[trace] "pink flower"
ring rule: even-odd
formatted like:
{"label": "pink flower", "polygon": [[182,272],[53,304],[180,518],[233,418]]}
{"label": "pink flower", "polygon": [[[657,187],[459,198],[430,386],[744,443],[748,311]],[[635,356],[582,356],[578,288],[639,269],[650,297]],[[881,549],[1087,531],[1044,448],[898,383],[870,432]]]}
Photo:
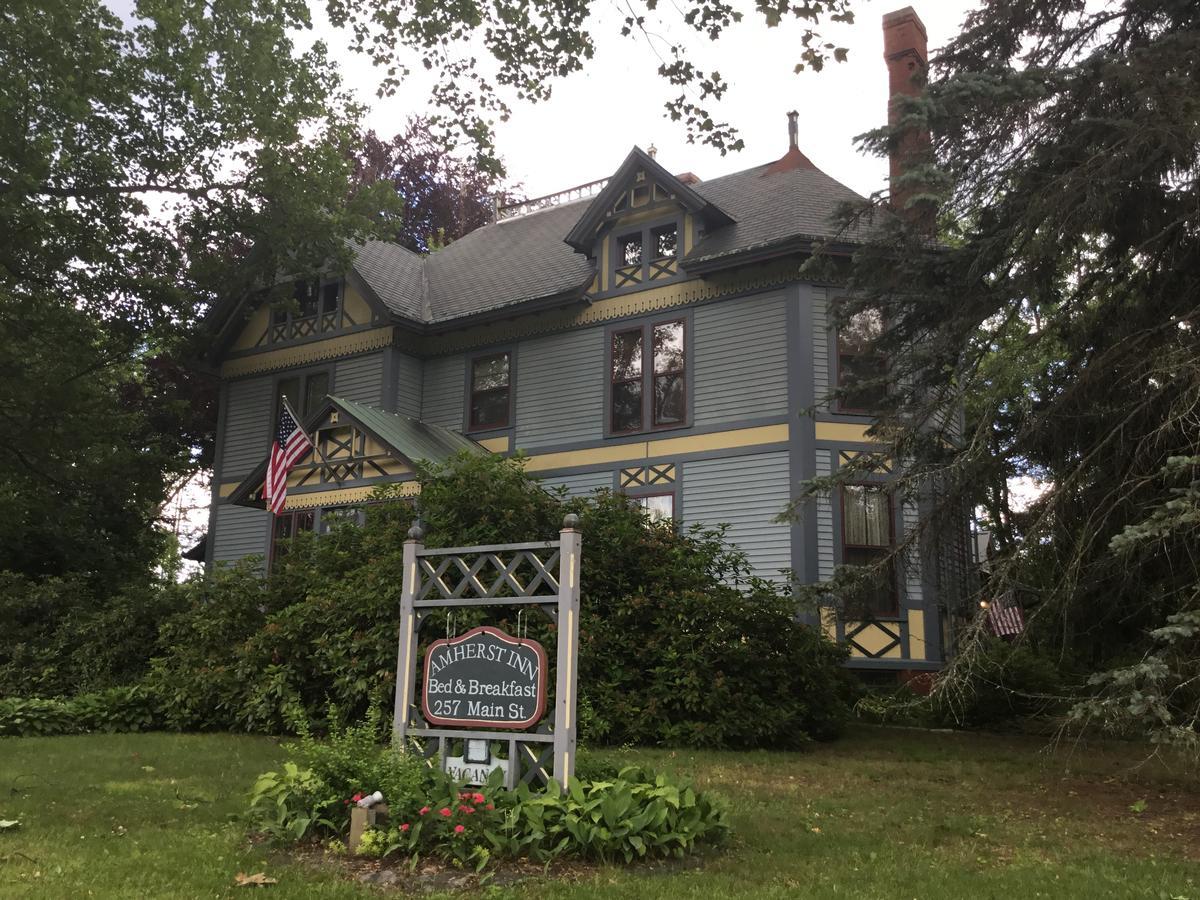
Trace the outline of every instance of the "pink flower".
{"label": "pink flower", "polygon": [[461,824],[455,826],[454,830],[455,834],[462,834],[465,830],[465,826]]}
{"label": "pink flower", "polygon": [[430,811],[430,806],[423,806],[419,811],[419,815],[424,815]]}
{"label": "pink flower", "polygon": [[486,798],[482,793],[474,793],[471,799],[474,803],[478,804],[484,802]]}
{"label": "pink flower", "polygon": [[363,794],[360,792],[354,794],[351,798],[351,802],[356,803],[362,799]]}
{"label": "pink flower", "polygon": [[438,812],[444,817],[448,817],[452,815],[450,808],[443,808]]}
{"label": "pink flower", "polygon": [[473,814],[475,811],[475,809],[470,807],[464,807],[462,811],[466,814]]}
{"label": "pink flower", "polygon": [[494,810],[494,804],[490,803],[488,803],[486,807],[487,810]]}
{"label": "pink flower", "polygon": [[403,823],[400,827],[400,832],[407,832],[410,828],[410,823]]}

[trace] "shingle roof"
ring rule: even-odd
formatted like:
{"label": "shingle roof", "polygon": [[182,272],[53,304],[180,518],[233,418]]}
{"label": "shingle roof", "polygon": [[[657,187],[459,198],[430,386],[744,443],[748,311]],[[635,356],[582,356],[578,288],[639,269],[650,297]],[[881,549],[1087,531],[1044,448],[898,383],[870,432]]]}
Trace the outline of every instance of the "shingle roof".
{"label": "shingle roof", "polygon": [[[587,198],[482,227],[424,258],[397,245],[375,241],[364,244],[353,267],[390,311],[411,320],[436,325],[533,301],[582,291],[594,275],[594,263],[564,242],[596,198]],[[839,237],[850,244],[866,238],[863,227],[839,236],[830,219],[842,202],[861,201],[862,197],[805,161],[806,165],[771,172],[771,163],[691,185],[695,193],[735,221],[710,231],[682,262],[685,272],[689,263],[709,265],[724,258],[797,240]]]}
{"label": "shingle roof", "polygon": [[[734,224],[714,231],[695,246],[683,262],[706,260],[800,238],[826,239],[837,236],[831,217],[842,203],[863,200],[861,196],[816,168],[798,168],[768,173],[771,163],[699,183],[694,187],[697,192],[723,209],[736,220]],[[848,242],[862,240],[865,236],[860,229],[842,236]]]}
{"label": "shingle roof", "polygon": [[459,433],[442,427],[399,414],[388,412],[349,400],[330,396],[330,401],[410,461],[424,460],[442,462],[459,452],[465,450],[482,454],[487,452],[480,445]]}
{"label": "shingle roof", "polygon": [[591,281],[593,270],[587,258],[571,249],[563,239],[586,208],[586,202],[574,202],[479,228],[431,255],[426,264],[429,294],[429,321],[439,322],[578,289]]}
{"label": "shingle roof", "polygon": [[425,319],[423,307],[425,292],[423,283],[425,258],[398,244],[381,241],[369,241],[358,250],[353,268],[368,284],[380,300],[395,314],[417,321]]}

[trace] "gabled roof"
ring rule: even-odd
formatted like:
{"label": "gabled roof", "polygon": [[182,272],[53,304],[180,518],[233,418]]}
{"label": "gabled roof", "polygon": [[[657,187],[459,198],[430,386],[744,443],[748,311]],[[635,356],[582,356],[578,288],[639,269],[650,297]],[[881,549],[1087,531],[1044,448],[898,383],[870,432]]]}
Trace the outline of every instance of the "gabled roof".
{"label": "gabled roof", "polygon": [[[446,428],[342,398],[327,396],[319,409],[307,418],[303,426],[309,435],[334,411],[362,429],[386,447],[395,458],[413,467],[420,459],[441,463],[460,452],[467,451],[483,455],[489,453],[476,442],[459,433]],[[230,501],[237,504],[262,507],[264,502],[254,498],[265,480],[268,461],[266,456],[238,486],[230,496]]]}
{"label": "gabled roof", "polygon": [[670,193],[686,209],[701,216],[710,229],[733,223],[733,219],[713,203],[666,170],[651,156],[635,146],[601,192],[593,198],[586,210],[571,230],[562,239],[580,253],[591,254],[597,230],[623,191],[627,190],[639,170],[645,172],[648,180],[656,182]]}
{"label": "gabled roof", "polygon": [[[476,229],[426,258],[390,242],[370,241],[359,247],[350,277],[369,295],[374,304],[411,328],[422,331],[444,330],[480,320],[587,301],[585,292],[596,272],[596,262],[589,258],[595,236],[619,195],[640,168],[701,219],[704,229],[698,242],[680,262],[685,273],[700,274],[784,253],[803,252],[813,242],[831,239],[849,246],[866,240],[869,225],[840,234],[830,219],[843,202],[861,202],[863,198],[817,168],[794,146],[778,161],[705,181],[692,182],[675,176],[635,146],[601,192],[593,197],[547,208]],[[212,321],[228,335],[236,325],[234,310],[224,305],[213,311]]]}

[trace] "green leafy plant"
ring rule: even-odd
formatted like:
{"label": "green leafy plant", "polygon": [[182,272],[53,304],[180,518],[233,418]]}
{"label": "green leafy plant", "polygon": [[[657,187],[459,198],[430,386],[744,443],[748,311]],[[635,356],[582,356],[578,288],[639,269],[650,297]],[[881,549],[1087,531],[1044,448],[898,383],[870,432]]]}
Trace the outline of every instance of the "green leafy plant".
{"label": "green leafy plant", "polygon": [[693,851],[698,843],[720,843],[729,833],[728,812],[723,802],[709,793],[697,792],[688,782],[650,773],[636,767],[626,767],[611,781],[583,782],[571,778],[564,793],[555,786],[543,793],[535,793],[522,784],[511,796],[504,837],[497,835],[497,849],[522,849],[538,860],[567,855],[606,862],[623,861],[627,863],[646,857],[682,856]]}
{"label": "green leafy plant", "polygon": [[127,687],[80,695],[69,700],[49,699],[15,699],[0,700],[0,736],[56,735],[95,732],[134,732],[150,729],[160,721],[157,700],[151,692],[141,687]]}
{"label": "green leafy plant", "polygon": [[312,770],[302,769],[293,762],[289,761],[284,763],[282,773],[269,772],[259,776],[251,791],[249,809],[249,822],[254,829],[276,840],[294,842],[302,840],[319,827],[333,828],[333,824],[324,814],[336,802],[328,787]]}

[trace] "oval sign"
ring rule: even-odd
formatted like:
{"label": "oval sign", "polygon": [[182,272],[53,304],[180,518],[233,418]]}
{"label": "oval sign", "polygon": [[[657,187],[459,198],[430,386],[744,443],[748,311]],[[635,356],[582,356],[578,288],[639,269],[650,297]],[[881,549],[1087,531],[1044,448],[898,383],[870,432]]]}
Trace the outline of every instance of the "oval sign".
{"label": "oval sign", "polygon": [[426,721],[432,725],[526,729],[541,720],[546,702],[546,652],[539,642],[526,639],[519,640],[491,626],[479,626],[458,637],[434,641],[426,651],[422,695],[422,708]]}

